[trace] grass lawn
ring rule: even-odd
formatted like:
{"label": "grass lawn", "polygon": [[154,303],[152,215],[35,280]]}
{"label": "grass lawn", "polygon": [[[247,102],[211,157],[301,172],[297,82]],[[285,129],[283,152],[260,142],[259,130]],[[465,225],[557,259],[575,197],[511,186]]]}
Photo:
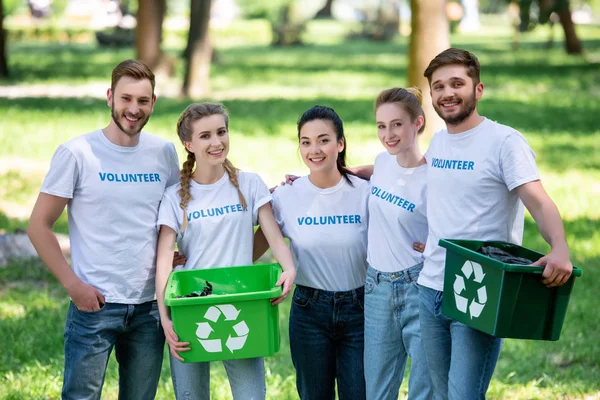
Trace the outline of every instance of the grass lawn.
{"label": "grass lawn", "polygon": [[[582,26],[577,29],[584,40],[585,57],[566,57],[560,42],[548,51],[542,30],[522,37],[520,52],[511,49],[511,31],[499,21],[489,20],[478,35],[453,35],[452,44],[476,52],[483,66],[484,97],[480,104],[481,114],[522,131],[536,152],[545,187],[556,202],[564,218],[574,264],[585,270],[575,286],[561,338],[557,343],[507,339],[488,394],[491,399],[561,399],[600,398],[600,344],[596,338],[600,322],[596,308],[600,259],[600,132],[597,121],[600,92],[600,26]],[[285,172],[306,173],[297,151],[295,121],[301,113],[315,103],[334,107],[345,121],[350,165],[370,163],[382,149],[377,139],[372,112],[373,99],[382,88],[406,85],[407,38],[399,38],[392,43],[348,42],[343,40],[344,25],[318,21],[309,26],[306,46],[288,49],[268,47],[267,29],[263,23],[252,21],[215,31],[214,38],[220,60],[212,69],[212,99],[224,102],[230,111],[231,147],[230,158],[236,166],[259,173],[270,186],[278,183]],[[134,56],[133,50],[100,50],[92,44],[63,45],[22,42],[9,44],[9,62],[14,74],[12,80],[0,81],[0,86],[64,85],[67,98],[36,97],[0,98],[0,228],[9,231],[27,226],[27,218],[57,144],[108,124],[109,109],[100,97],[68,97],[71,89],[75,94],[78,85],[101,84],[108,88],[110,71],[119,60]],[[59,399],[62,376],[62,334],[68,298],[56,280],[37,261],[14,263],[0,270],[0,336],[3,342],[0,358],[0,399]],[[288,301],[281,306],[281,352],[266,360],[268,399],[296,399],[294,373],[288,350],[287,325]],[[176,142],[175,122],[190,100],[161,97],[146,130]],[[226,375],[220,363],[214,363],[211,374],[213,399],[230,398]],[[531,218],[527,216],[524,246],[544,251],[548,249]],[[102,398],[117,399],[117,364],[111,359]],[[158,399],[173,398],[168,364],[164,363]],[[178,37],[167,37],[167,53],[177,55],[184,45]],[[64,215],[55,228],[59,232],[68,232]],[[405,380],[399,398],[405,398],[408,388]],[[182,62],[175,67],[181,77]],[[181,158],[184,149],[176,143]]]}

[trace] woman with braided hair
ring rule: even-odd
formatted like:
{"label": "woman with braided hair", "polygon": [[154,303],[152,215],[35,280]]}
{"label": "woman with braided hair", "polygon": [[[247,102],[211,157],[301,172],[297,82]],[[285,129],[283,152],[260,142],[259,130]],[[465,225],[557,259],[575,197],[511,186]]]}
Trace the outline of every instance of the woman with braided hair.
{"label": "woman with braided hair", "polygon": [[[179,183],[167,189],[161,203],[157,225],[160,230],[158,243],[156,289],[162,325],[169,346],[172,376],[176,399],[210,399],[210,366],[208,362],[196,363],[183,363],[182,353],[190,349],[190,343],[179,341],[164,301],[164,294],[168,277],[173,268],[173,247],[177,239],[179,251],[186,256],[187,262],[175,269],[193,269],[248,265],[252,264],[254,226],[259,223],[276,258],[284,270],[277,284],[282,286],[282,296],[271,300],[273,305],[280,303],[288,295],[295,278],[295,269],[290,251],[283,238],[271,208],[271,197],[268,189],[257,174],[238,171],[227,158],[229,149],[228,116],[222,104],[202,103],[188,106],[178,121],[177,132],[188,154],[183,166]],[[263,358],[223,361],[230,383],[234,399],[264,399],[266,392]]]}

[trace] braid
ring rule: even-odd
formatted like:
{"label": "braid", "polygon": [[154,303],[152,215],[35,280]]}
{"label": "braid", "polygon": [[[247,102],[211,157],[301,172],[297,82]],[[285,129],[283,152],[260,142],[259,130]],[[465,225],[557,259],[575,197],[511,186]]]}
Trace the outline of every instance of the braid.
{"label": "braid", "polygon": [[246,209],[247,205],[245,198],[239,187],[239,184],[237,179],[237,175],[238,169],[234,167],[232,163],[226,158],[223,164],[225,169],[229,176],[229,179],[233,186],[237,189],[239,197],[240,202],[243,209]]}
{"label": "braid", "polygon": [[180,180],[181,184],[181,188],[178,194],[180,195],[181,199],[180,205],[183,210],[184,214],[183,222],[182,227],[180,231],[182,232],[186,229],[187,225],[187,205],[191,199],[190,186],[191,188],[191,179],[194,168],[195,162],[195,157],[194,153],[188,151],[187,160],[183,163],[183,167],[181,171],[181,176]]}

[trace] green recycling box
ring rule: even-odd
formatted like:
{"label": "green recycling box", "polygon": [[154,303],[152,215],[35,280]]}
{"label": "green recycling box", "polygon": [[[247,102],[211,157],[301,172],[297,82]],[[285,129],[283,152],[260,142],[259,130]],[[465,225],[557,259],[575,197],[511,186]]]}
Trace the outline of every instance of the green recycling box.
{"label": "green recycling box", "polygon": [[[191,350],[180,353],[186,362],[198,362],[271,356],[279,350],[279,323],[278,306],[271,305],[269,299],[281,295],[281,288],[275,285],[282,271],[279,264],[258,265],[175,271],[169,277],[165,293],[165,303],[170,309],[175,332],[181,342],[189,342]],[[200,297],[176,298],[203,289],[207,281],[212,285],[212,294]]]}
{"label": "green recycling box", "polygon": [[575,278],[583,272],[574,266],[572,275],[567,283],[559,287],[548,288],[541,283],[541,275],[544,268],[539,266],[507,264],[476,252],[484,246],[496,247],[514,256],[536,261],[544,255],[511,243],[495,241],[458,240],[442,239],[438,244],[447,249],[444,282],[444,293],[442,307],[443,314],[474,328],[497,337],[545,340],[559,340],[560,334]]}

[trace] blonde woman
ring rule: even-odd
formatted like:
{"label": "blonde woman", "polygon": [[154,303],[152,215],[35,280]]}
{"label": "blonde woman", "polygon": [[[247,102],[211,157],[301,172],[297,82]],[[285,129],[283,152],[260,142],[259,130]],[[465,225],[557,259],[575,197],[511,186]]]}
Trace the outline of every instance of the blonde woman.
{"label": "blonde woman", "polygon": [[[177,399],[208,399],[210,395],[210,366],[209,362],[195,363],[184,363],[180,353],[187,351],[192,344],[179,341],[164,301],[165,286],[172,268],[174,242],[177,240],[179,251],[186,255],[187,261],[180,269],[211,268],[221,266],[251,265],[253,250],[253,226],[260,224],[276,258],[284,270],[277,284],[283,287],[282,295],[271,302],[276,305],[287,296],[296,277],[291,254],[281,234],[270,205],[271,197],[267,187],[258,175],[237,170],[227,158],[230,144],[228,128],[229,117],[222,105],[210,103],[189,105],[178,121],[177,132],[188,154],[182,170],[180,183],[168,188],[161,203],[157,225],[160,229],[158,245],[156,288],[162,326],[169,346],[173,383]],[[263,358],[223,361],[230,383],[234,399],[264,399],[266,392]]]}

